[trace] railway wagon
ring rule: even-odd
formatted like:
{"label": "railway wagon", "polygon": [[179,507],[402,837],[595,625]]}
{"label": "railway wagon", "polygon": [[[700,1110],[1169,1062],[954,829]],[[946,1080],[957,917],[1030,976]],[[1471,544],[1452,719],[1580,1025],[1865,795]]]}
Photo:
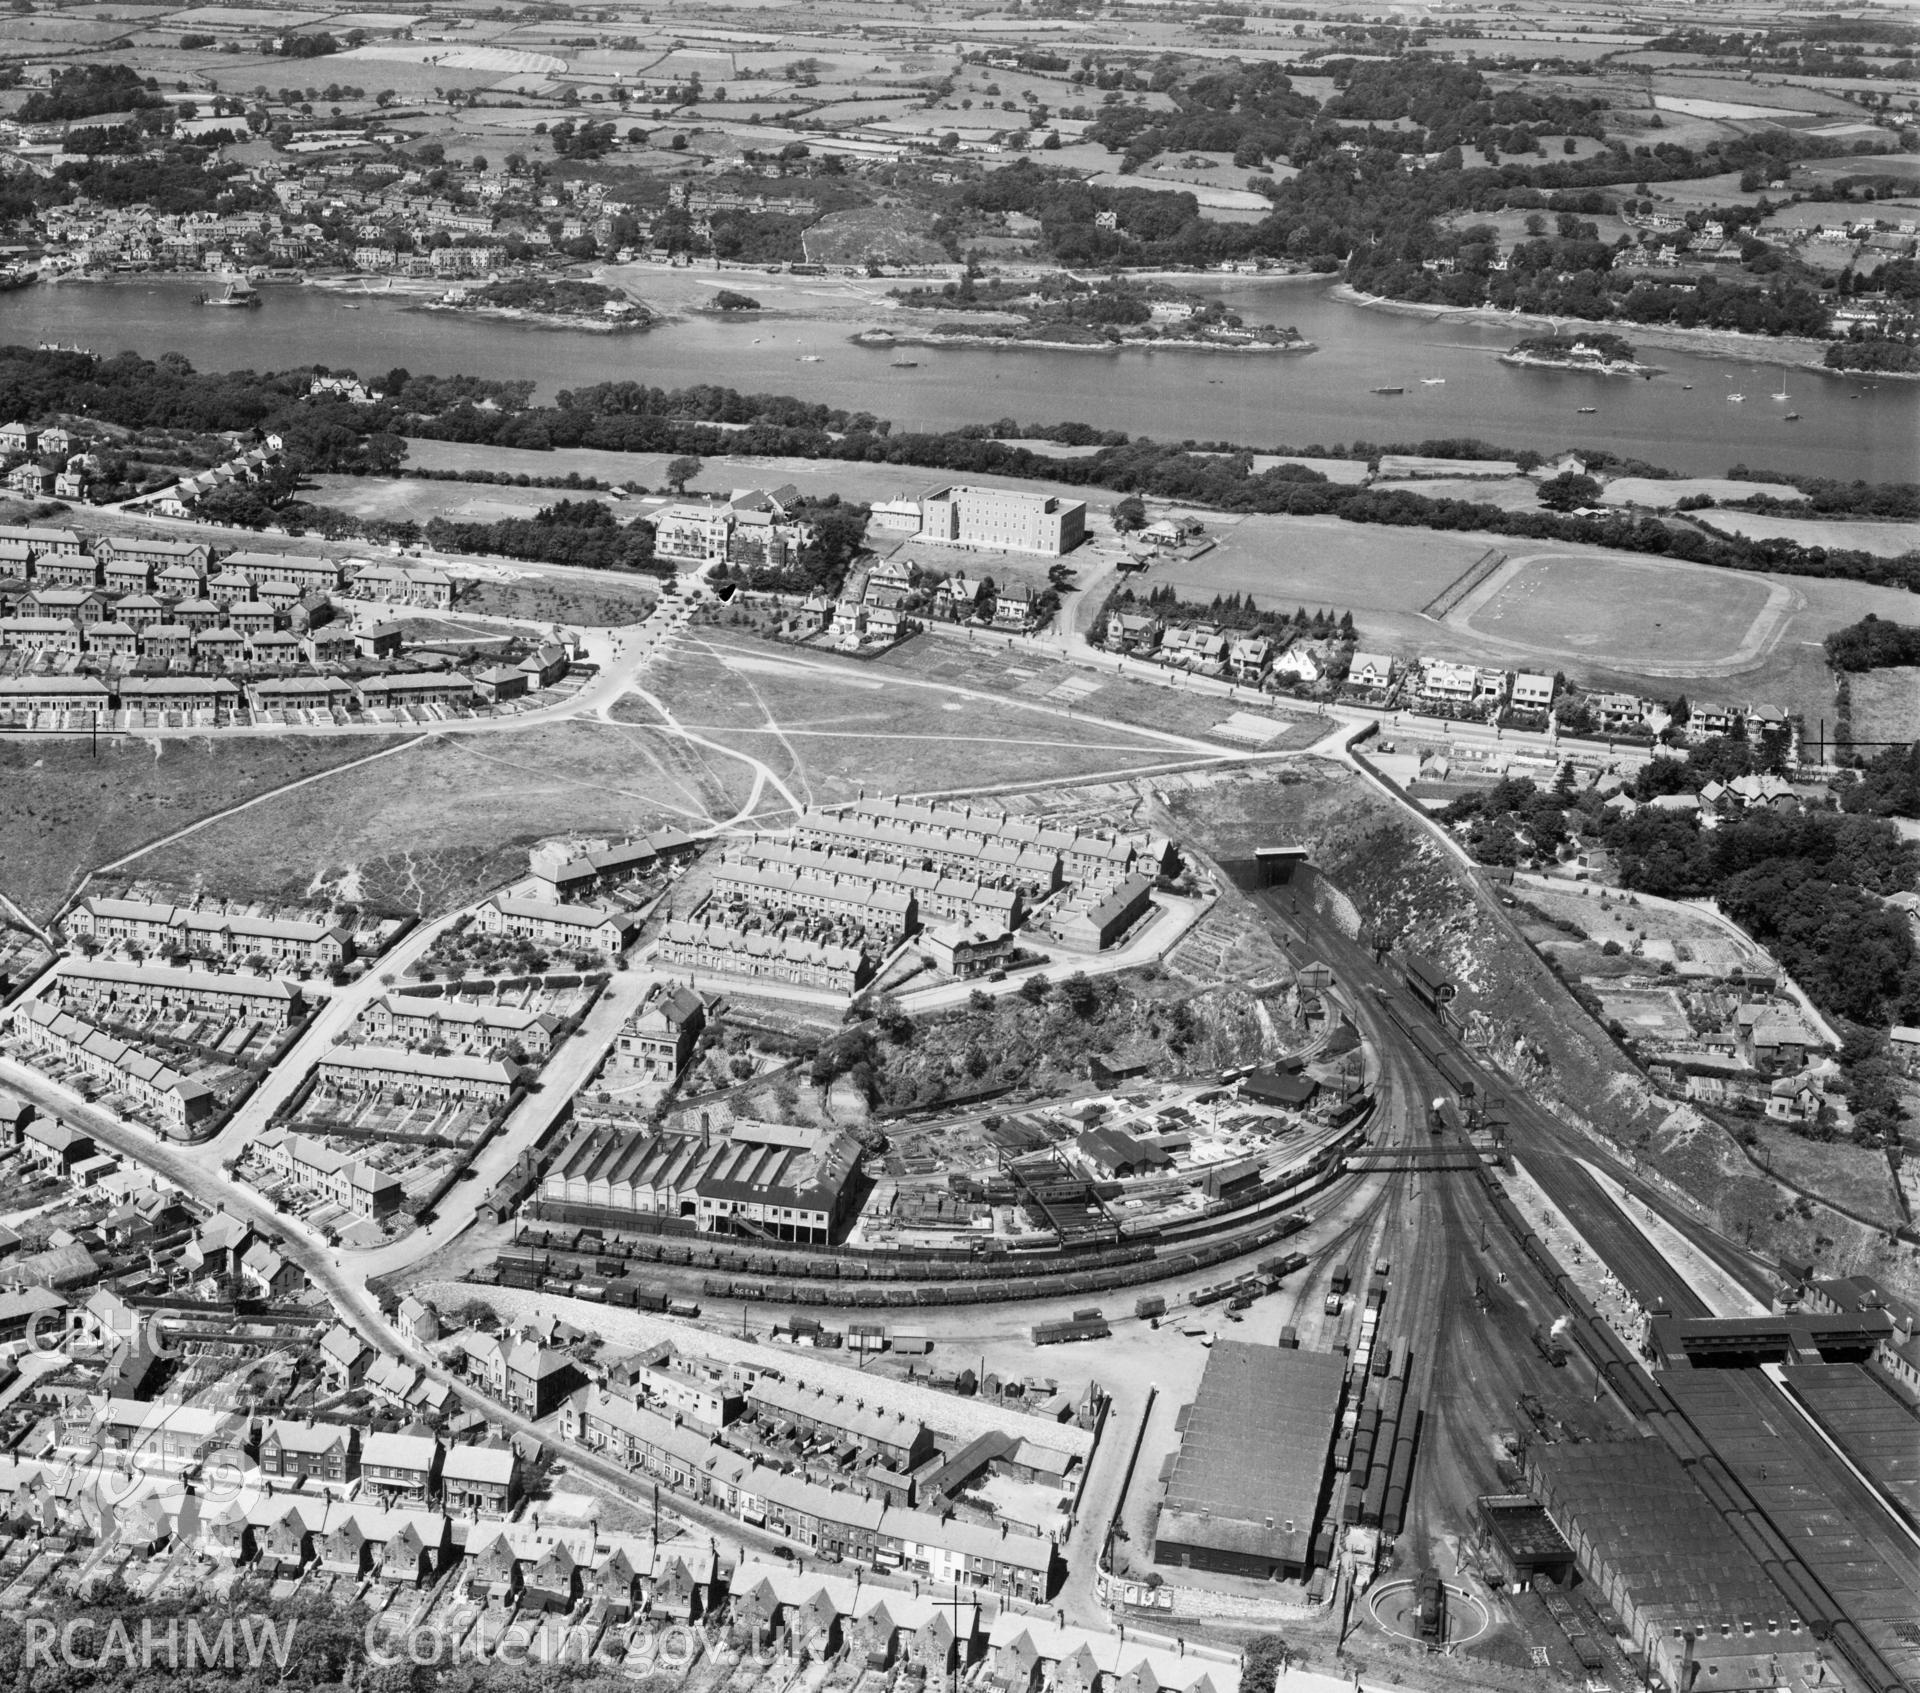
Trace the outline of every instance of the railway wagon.
{"label": "railway wagon", "polygon": [[1378,1413],[1370,1408],[1363,1411],[1354,1432],[1348,1469],[1358,1482],[1363,1482],[1370,1468],[1378,1424]]}
{"label": "railway wagon", "polygon": [[1306,1266],[1309,1260],[1305,1254],[1293,1253],[1281,1255],[1273,1255],[1261,1260],[1256,1267],[1257,1273],[1276,1285],[1289,1275]]}

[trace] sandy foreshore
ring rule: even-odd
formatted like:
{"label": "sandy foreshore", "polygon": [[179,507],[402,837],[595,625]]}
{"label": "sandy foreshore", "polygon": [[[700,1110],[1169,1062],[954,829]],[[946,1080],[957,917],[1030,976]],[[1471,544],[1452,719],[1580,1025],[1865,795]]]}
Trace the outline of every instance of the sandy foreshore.
{"label": "sandy foreshore", "polygon": [[[1669,326],[1606,322],[1591,326],[1616,332],[1629,328],[1634,342],[1711,357],[1813,370],[1826,374],[1858,377],[1856,373],[1830,371],[1821,362],[1828,342],[1797,337],[1772,337],[1725,330],[1689,330]],[[1367,294],[1342,281],[1330,290],[1330,296],[1347,304],[1402,315],[1554,331],[1585,320],[1508,311],[1485,307],[1457,307],[1394,300]]]}

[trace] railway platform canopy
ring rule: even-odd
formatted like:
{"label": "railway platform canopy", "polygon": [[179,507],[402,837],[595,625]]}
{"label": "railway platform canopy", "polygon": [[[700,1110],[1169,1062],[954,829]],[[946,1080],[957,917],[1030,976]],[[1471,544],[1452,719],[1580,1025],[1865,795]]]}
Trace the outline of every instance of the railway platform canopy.
{"label": "railway platform canopy", "polygon": [[1866,1360],[1894,1330],[1887,1312],[1825,1313],[1801,1309],[1758,1317],[1716,1318],[1655,1315],[1648,1326],[1657,1367],[1668,1369],[1699,1365],[1735,1365],[1793,1361],[1842,1363]]}

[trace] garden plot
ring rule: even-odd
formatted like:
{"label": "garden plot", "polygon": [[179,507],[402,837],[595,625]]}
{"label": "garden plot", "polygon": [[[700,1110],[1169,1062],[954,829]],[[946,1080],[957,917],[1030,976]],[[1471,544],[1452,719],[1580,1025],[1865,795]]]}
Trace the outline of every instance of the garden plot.
{"label": "garden plot", "polygon": [[493,1113],[485,1104],[458,1100],[407,1102],[376,1093],[347,1102],[321,1086],[310,1097],[292,1124],[299,1131],[335,1139],[338,1150],[350,1143],[367,1146],[369,1158],[386,1168],[393,1168],[386,1148],[469,1149],[479,1141]]}
{"label": "garden plot", "polygon": [[1607,983],[1594,988],[1609,1021],[1623,1025],[1629,1037],[1640,1040],[1676,1043],[1689,1039],[1694,1031],[1677,990]]}

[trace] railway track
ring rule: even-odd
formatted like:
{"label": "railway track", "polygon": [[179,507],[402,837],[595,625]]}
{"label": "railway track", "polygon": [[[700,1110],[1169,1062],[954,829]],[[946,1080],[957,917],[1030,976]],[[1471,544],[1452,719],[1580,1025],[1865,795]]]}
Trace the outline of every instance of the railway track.
{"label": "railway track", "polygon": [[[1771,1578],[1819,1639],[1831,1642],[1856,1680],[1874,1693],[1909,1693],[1912,1686],[1866,1632],[1885,1633],[1881,1594],[1897,1587],[1920,1595],[1920,1572],[1908,1581],[1908,1559],[1875,1549],[1885,1579],[1864,1584],[1846,1560],[1827,1579],[1798,1551],[1677,1403],[1598,1314],[1483,1165],[1478,1175],[1486,1204],[1571,1313],[1567,1333],[1624,1411],[1677,1455],[1742,1544],[1754,1550]],[[1445,1047],[1437,1027],[1421,1029],[1394,981],[1345,936],[1324,927],[1316,938],[1322,956],[1376,999],[1405,1044],[1441,1075],[1480,1090],[1509,1109],[1509,1137],[1533,1176],[1620,1280],[1645,1304],[1661,1298],[1678,1314],[1706,1315],[1704,1303],[1576,1161],[1575,1150],[1606,1163],[1612,1161],[1461,1048]],[[1788,1429],[1836,1520],[1875,1525],[1883,1509],[1875,1494],[1828,1454],[1810,1451],[1811,1434],[1770,1377],[1745,1373],[1741,1393],[1767,1426]],[[1625,1189],[1673,1221],[1691,1241],[1750,1289],[1766,1290],[1765,1268],[1689,1217],[1674,1217],[1670,1205],[1616,1169]]]}

